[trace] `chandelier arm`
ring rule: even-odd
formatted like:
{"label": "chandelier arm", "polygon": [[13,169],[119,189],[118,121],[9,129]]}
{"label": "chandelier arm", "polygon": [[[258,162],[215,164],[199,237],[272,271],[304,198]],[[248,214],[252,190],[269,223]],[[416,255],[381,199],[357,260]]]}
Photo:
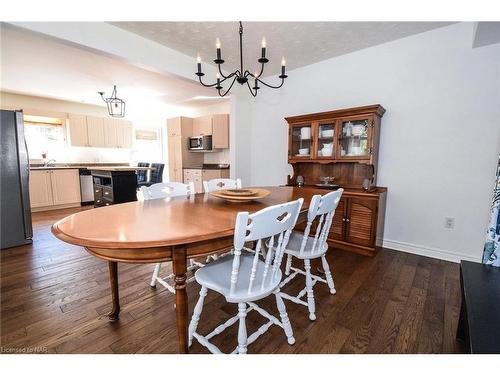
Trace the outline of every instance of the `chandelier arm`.
{"label": "chandelier arm", "polygon": [[263,74],[264,68],[264,63],[261,63],[261,67],[260,71],[257,76],[257,77],[248,70],[245,70],[244,77],[248,77],[250,75],[254,78],[259,78]]}
{"label": "chandelier arm", "polygon": [[286,78],[282,78],[281,80],[281,84],[280,84],[277,86],[275,86],[268,84],[265,82],[257,78],[257,81],[266,86],[270,88],[277,89],[282,87],[284,83],[285,79]]}
{"label": "chandelier arm", "polygon": [[[199,76],[199,81],[203,86],[208,87],[213,87],[217,85],[217,82],[216,82],[212,84],[207,84],[203,83],[201,76]],[[235,74],[236,73],[231,73],[230,75],[219,81],[219,84],[222,83],[226,80],[234,76]]]}
{"label": "chandelier arm", "polygon": [[230,91],[235,82],[237,77],[235,77],[232,82],[228,89],[227,89],[225,93],[221,94],[221,90],[219,89],[217,89],[219,96],[222,97],[226,96]]}
{"label": "chandelier arm", "polygon": [[221,64],[217,64],[218,68],[219,74],[225,79],[232,77],[235,73],[231,73],[230,75],[226,76],[224,74],[221,69]]}
{"label": "chandelier arm", "polygon": [[257,96],[257,90],[253,90],[250,86],[249,82],[247,81],[246,83],[249,90],[252,96],[255,97]]}

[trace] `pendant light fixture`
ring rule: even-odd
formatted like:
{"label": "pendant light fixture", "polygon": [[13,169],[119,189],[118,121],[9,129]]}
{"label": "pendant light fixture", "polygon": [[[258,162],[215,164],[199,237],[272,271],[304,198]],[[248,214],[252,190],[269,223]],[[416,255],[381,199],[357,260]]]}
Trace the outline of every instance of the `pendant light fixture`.
{"label": "pendant light fixture", "polygon": [[98,92],[103,100],[105,102],[106,102],[109,115],[113,117],[118,117],[123,118],[125,115],[125,102],[117,97],[117,91],[116,86],[115,84],[110,98],[104,98],[104,92]]}
{"label": "pendant light fixture", "polygon": [[[199,54],[197,60],[197,72],[195,73],[199,78],[200,83],[206,87],[215,87],[220,97],[223,97],[229,93],[234,83],[237,82],[242,85],[246,84],[252,96],[256,96],[260,88],[259,83],[270,88],[279,89],[283,84],[287,76],[284,56],[282,59],[281,66],[281,74],[277,77],[281,79],[281,83],[277,85],[272,85],[265,82],[261,79],[264,69],[264,65],[269,61],[266,57],[266,41],[264,37],[262,40],[261,53],[261,57],[257,60],[260,65],[260,70],[253,73],[247,70],[243,71],[243,49],[242,45],[243,39],[243,28],[241,20],[239,24],[240,67],[241,68],[228,75],[224,75],[220,66],[225,62],[222,58],[220,39],[216,38],[216,58],[214,62],[217,66],[217,71],[216,82],[211,84],[206,84],[202,81],[202,77],[205,75],[201,69],[201,59]],[[226,80],[229,85],[225,91],[222,85]],[[253,87],[249,84],[252,79],[253,81]]]}

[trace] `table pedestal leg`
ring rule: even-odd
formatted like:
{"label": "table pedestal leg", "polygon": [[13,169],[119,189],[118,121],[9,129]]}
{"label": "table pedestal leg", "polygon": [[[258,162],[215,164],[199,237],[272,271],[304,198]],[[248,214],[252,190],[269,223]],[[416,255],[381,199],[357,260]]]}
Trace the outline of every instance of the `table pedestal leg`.
{"label": "table pedestal leg", "polygon": [[119,300],[118,277],[117,267],[118,263],[110,261],[108,262],[110,282],[112,297],[113,306],[111,311],[108,315],[110,321],[117,321],[119,318],[120,307]]}
{"label": "table pedestal leg", "polygon": [[178,349],[179,353],[188,353],[188,307],[186,287],[186,282],[187,278],[186,274],[187,270],[187,264],[186,247],[182,246],[174,246],[172,251],[173,265],[173,271],[175,275],[176,303],[176,316],[178,336]]}

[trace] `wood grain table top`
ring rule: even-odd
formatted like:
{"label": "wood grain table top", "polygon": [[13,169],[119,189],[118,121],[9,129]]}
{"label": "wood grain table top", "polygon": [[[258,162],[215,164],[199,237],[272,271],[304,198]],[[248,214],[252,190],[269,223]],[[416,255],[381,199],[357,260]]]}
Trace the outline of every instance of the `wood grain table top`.
{"label": "wood grain table top", "polygon": [[305,187],[264,187],[272,193],[264,199],[247,203],[231,203],[204,193],[194,195],[190,197],[180,197],[140,201],[98,208],[77,213],[69,216],[55,223],[52,228],[53,234],[60,239],[69,243],[86,247],[95,247],[109,249],[136,249],[186,244],[228,236],[233,234],[236,215],[242,211],[255,212],[268,206],[282,203],[304,197],[302,212],[307,211],[311,199],[314,194],[326,194],[325,190]]}

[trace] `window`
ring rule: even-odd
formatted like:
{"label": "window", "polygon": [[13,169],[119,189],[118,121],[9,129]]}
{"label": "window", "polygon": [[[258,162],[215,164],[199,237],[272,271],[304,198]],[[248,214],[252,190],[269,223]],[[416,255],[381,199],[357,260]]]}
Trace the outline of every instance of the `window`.
{"label": "window", "polygon": [[29,155],[30,159],[40,159],[44,158],[51,159],[55,159],[64,152],[64,133],[63,120],[61,119],[37,116],[24,115],[25,135]]}
{"label": "window", "polygon": [[163,162],[163,154],[161,134],[161,129],[155,128],[141,128],[135,130],[135,134],[134,153],[133,157],[134,161],[139,162]]}

